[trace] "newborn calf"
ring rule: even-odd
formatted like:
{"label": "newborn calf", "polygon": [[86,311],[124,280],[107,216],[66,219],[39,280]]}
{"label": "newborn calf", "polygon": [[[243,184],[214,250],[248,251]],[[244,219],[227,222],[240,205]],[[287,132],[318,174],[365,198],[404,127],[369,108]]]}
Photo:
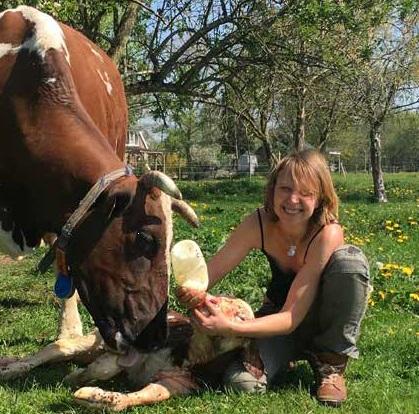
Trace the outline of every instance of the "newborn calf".
{"label": "newborn calf", "polygon": [[[97,387],[85,387],[76,391],[74,395],[77,402],[85,406],[96,408],[109,408],[118,411],[132,406],[150,404],[165,400],[174,395],[185,395],[198,390],[207,385],[214,386],[221,385],[225,368],[234,360],[240,358],[246,370],[257,380],[263,375],[263,367],[257,351],[251,340],[245,338],[209,336],[194,328],[189,319],[177,313],[169,312],[168,321],[170,329],[167,346],[154,352],[140,353],[132,348],[124,355],[106,352],[85,369],[78,370],[67,379],[74,384],[85,384],[97,380],[109,379],[120,373],[126,374],[132,385],[141,390],[129,393],[107,391]],[[223,313],[229,318],[241,321],[255,318],[248,303],[238,299],[219,297],[218,305]]]}

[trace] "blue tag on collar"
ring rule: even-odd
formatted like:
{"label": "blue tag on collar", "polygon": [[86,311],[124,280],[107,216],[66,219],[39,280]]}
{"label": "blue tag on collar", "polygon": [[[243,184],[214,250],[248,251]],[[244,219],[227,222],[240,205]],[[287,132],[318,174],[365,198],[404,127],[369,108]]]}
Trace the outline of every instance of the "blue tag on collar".
{"label": "blue tag on collar", "polygon": [[57,278],[54,287],[54,292],[57,297],[61,299],[67,299],[71,297],[74,293],[75,290],[72,277],[68,275],[65,275],[59,272],[57,275]]}

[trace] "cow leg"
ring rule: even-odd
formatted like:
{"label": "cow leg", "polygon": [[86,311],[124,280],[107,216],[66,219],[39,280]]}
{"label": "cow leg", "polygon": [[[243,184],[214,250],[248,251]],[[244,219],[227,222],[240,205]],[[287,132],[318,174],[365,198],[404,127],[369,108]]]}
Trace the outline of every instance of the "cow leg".
{"label": "cow leg", "polygon": [[65,382],[73,386],[79,386],[96,381],[104,381],[112,378],[121,372],[122,370],[118,363],[119,355],[110,352],[106,352],[101,355],[93,362],[85,368],[79,368],[64,378]]}
{"label": "cow leg", "polygon": [[120,411],[133,406],[151,404],[163,401],[169,399],[172,394],[164,385],[157,383],[151,383],[139,391],[125,394],[123,393],[107,391],[97,387],[84,387],[78,390],[74,393],[75,401],[81,405],[86,407],[98,409],[107,408],[116,411]]}
{"label": "cow leg", "polygon": [[77,356],[89,354],[99,350],[103,345],[103,341],[99,333],[96,331],[90,335],[72,338],[60,339],[50,344],[38,352],[25,358],[7,363],[0,361],[0,380],[8,380],[20,377],[24,375],[34,368],[43,364],[62,361],[69,360]]}
{"label": "cow leg", "polygon": [[59,326],[58,339],[63,339],[70,338],[79,337],[83,336],[82,324],[80,316],[78,309],[78,305],[79,297],[77,291],[70,297],[71,298],[61,301],[61,309],[59,322]]}

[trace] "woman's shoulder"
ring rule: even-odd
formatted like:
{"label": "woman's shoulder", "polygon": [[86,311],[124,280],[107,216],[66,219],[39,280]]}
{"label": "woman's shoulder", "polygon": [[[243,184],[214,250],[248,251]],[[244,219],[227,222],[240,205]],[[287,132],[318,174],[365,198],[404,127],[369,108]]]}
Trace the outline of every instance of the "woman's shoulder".
{"label": "woman's shoulder", "polygon": [[344,235],[343,230],[341,226],[338,222],[332,222],[319,227],[314,233],[312,237],[313,246],[317,245],[317,246],[321,247],[326,245],[333,249],[338,247],[344,243]]}

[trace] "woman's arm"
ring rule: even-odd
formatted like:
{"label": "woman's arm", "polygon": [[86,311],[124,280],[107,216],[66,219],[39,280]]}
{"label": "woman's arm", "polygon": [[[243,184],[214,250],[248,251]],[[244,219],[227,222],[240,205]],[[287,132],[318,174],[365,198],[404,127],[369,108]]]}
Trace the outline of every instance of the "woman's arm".
{"label": "woman's arm", "polygon": [[289,334],[299,325],[306,315],[316,295],[321,275],[333,252],[343,244],[343,232],[339,225],[328,225],[318,235],[310,247],[307,255],[306,262],[297,274],[290,288],[285,305],[278,313],[243,322],[233,322],[224,317],[210,301],[206,301],[211,316],[207,317],[197,310],[195,314],[202,327],[207,333],[251,337],[259,337]]}

